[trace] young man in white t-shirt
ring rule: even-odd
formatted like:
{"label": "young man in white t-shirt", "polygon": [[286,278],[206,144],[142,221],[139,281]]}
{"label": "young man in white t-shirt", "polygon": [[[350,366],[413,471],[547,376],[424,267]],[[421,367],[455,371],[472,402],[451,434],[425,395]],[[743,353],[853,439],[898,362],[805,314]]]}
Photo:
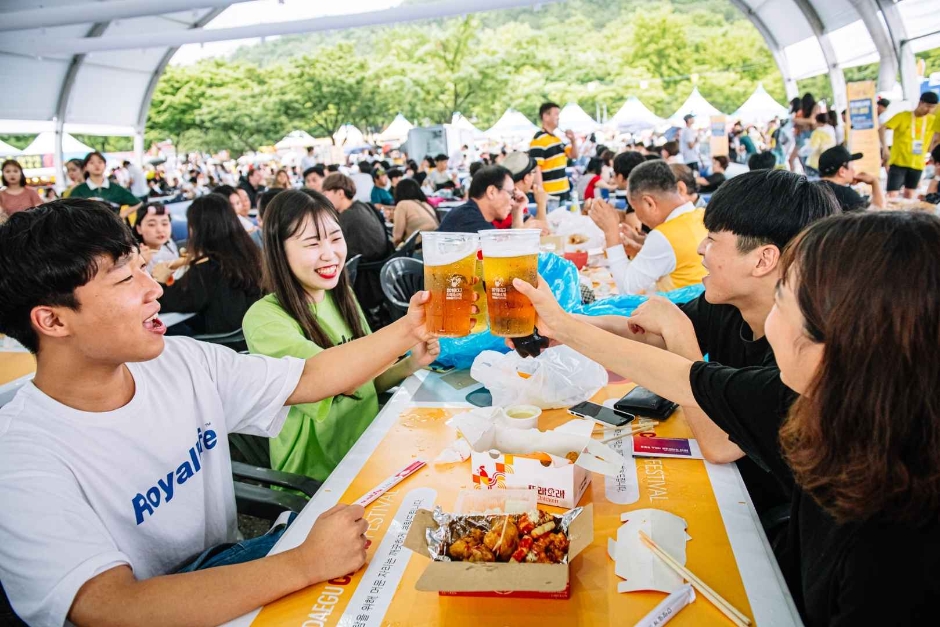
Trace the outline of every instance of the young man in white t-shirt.
{"label": "young man in white t-shirt", "polygon": [[409,349],[425,352],[424,291],[415,296],[405,318],[358,341],[328,349],[307,360],[239,355],[228,349],[183,338],[163,338],[165,328],[157,316],[161,287],[147,274],[132,234],[106,206],[90,200],[67,199],[14,215],[0,230],[0,331],[16,339],[37,355],[36,376],[0,412],[0,579],[15,612],[31,625],[132,625],[219,624],[312,584],[357,571],[366,559],[362,507],[339,505],[320,516],[304,542],[293,550],[243,563],[174,575],[207,548],[238,540],[228,433],[276,436],[291,405],[318,401],[364,384]]}

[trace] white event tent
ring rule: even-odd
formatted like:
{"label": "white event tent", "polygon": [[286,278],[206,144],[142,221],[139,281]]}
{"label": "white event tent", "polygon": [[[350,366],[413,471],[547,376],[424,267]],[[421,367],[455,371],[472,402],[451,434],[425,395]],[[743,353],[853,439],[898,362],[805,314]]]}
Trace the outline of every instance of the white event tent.
{"label": "white event tent", "polygon": [[402,142],[407,141],[408,133],[414,126],[399,112],[394,119],[383,132],[376,136],[376,140],[382,143],[391,142]]}
{"label": "white event tent", "polygon": [[[52,131],[44,131],[39,134],[28,146],[20,152],[24,155],[43,155],[55,153],[55,133]],[[83,157],[95,149],[77,140],[71,135],[67,133],[63,133],[62,138],[62,151],[64,155],[75,157],[79,156]]]}
{"label": "white event tent", "polygon": [[504,113],[498,121],[489,129],[485,133],[487,137],[498,140],[519,139],[533,136],[538,129],[533,123],[520,112],[510,107]]}
{"label": "white event tent", "polygon": [[636,133],[669,125],[668,121],[658,116],[644,105],[636,96],[631,96],[609,121],[608,124],[614,127],[620,132]]}
{"label": "white event tent", "polygon": [[600,128],[599,124],[577,104],[569,102],[562,108],[559,118],[559,127],[562,131],[571,130],[578,134],[586,135],[594,132]]}
{"label": "white event tent", "polygon": [[776,117],[781,118],[787,117],[789,113],[787,108],[777,102],[765,89],[762,83],[759,83],[752,95],[730,116],[732,120],[739,120],[746,124],[764,124]]}
{"label": "white event tent", "polygon": [[305,149],[318,143],[318,140],[303,130],[294,130],[289,133],[283,138],[275,144],[275,149],[279,151]]}
{"label": "white event tent", "polygon": [[362,146],[366,144],[363,133],[355,126],[351,124],[345,124],[334,133],[333,138],[336,144],[348,148],[353,148]]}
{"label": "white event tent", "polygon": [[451,124],[459,128],[471,131],[472,134],[475,141],[479,141],[487,139],[486,134],[478,128],[464,116],[458,112],[453,114]]}
{"label": "white event tent", "polygon": [[0,157],[9,157],[21,154],[21,151],[13,146],[0,140]]}
{"label": "white event tent", "polygon": [[673,125],[683,127],[685,126],[684,117],[690,114],[695,117],[694,126],[702,128],[710,126],[709,116],[724,115],[702,96],[697,87],[695,87],[690,95],[674,114],[669,118],[668,122]]}

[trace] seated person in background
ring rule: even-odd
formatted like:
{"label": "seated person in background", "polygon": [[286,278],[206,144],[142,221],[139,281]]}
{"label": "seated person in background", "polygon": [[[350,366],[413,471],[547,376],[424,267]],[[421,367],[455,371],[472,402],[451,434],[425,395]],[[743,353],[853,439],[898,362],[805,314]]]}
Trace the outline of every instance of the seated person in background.
{"label": "seated person in background", "polygon": [[695,177],[701,194],[710,194],[715,192],[718,188],[726,179],[725,172],[729,164],[729,159],[725,156],[716,156],[712,158],[712,173],[706,177],[701,176],[700,174]]}
{"label": "seated person in background", "polygon": [[676,177],[679,194],[685,200],[691,203],[697,208],[702,208],[707,205],[702,199],[698,192],[698,188],[696,181],[695,173],[689,166],[681,164],[671,164],[670,168]]}
{"label": "seated person in background", "polygon": [[[866,209],[870,206],[877,209],[886,209],[885,197],[878,178],[867,173],[856,172],[853,167],[852,162],[864,158],[862,153],[851,154],[844,146],[836,146],[822,153],[819,159],[819,171],[822,178],[820,184],[832,191],[836,198],[843,212],[861,211]],[[873,190],[871,198],[861,196],[850,186],[859,182],[869,184]]]}
{"label": "seated person in background", "polygon": [[404,179],[396,186],[395,195],[396,204],[394,209],[392,242],[397,247],[411,236],[414,232],[425,231],[434,231],[438,229],[439,223],[435,209],[428,202],[418,183],[412,179]]}
{"label": "seated person in background", "polygon": [[392,252],[384,221],[377,212],[363,202],[353,199],[357,198],[356,185],[351,178],[336,172],[328,176],[323,183],[323,193],[330,201],[339,214],[339,223],[343,231],[350,258],[362,254],[362,262],[377,261],[385,258]]}
{"label": "seated person in background", "polygon": [[139,208],[142,202],[127,189],[109,181],[104,175],[106,167],[106,158],[100,152],[94,151],[85,156],[83,163],[85,174],[85,182],[78,185],[71,190],[70,197],[91,199],[92,198],[101,199],[112,204],[112,210],[119,214],[121,218],[127,218]]}
{"label": "seated person in background", "polygon": [[684,163],[684,162],[680,154],[680,148],[677,141],[668,141],[660,148],[659,156],[669,164],[675,163],[680,164]]}
{"label": "seated person in background", "polygon": [[[14,611],[30,625],[218,625],[308,586],[357,571],[366,561],[364,508],[340,505],[322,514],[298,547],[264,558],[284,529],[239,544],[228,437],[231,432],[276,437],[287,416],[287,405],[314,403],[358,388],[415,345],[426,341],[422,291],[412,299],[410,313],[387,328],[349,344],[328,349],[306,360],[241,355],[223,347],[182,338],[163,338],[165,328],[157,316],[160,287],[147,273],[131,231],[102,203],[72,198],[13,215],[0,231],[0,332],[16,339],[36,355],[36,375],[0,411],[0,579]],[[232,232],[247,237],[232,219]],[[223,198],[224,214],[232,216]]]}
{"label": "seated person in background", "polygon": [[835,129],[830,123],[829,116],[825,113],[820,113],[816,115],[816,124],[809,141],[809,154],[806,161],[807,168],[811,168],[810,173],[818,174],[819,158],[823,152],[837,145]]}
{"label": "seated person in background", "polygon": [[179,250],[176,244],[172,239],[172,231],[170,214],[162,203],[154,202],[142,206],[137,211],[134,229],[138,241],[141,245],[139,253],[147,264],[147,271],[151,273],[158,264],[169,264],[170,269],[174,270],[185,264],[185,260],[181,260]]}
{"label": "seated person in background", "polygon": [[441,189],[448,183],[453,183],[456,187],[456,175],[448,170],[448,166],[449,158],[444,154],[438,154],[433,159],[433,163],[434,167],[428,172],[428,180],[434,192]]}
{"label": "seated person in background", "polygon": [[274,182],[271,187],[279,189],[291,189],[293,186],[289,174],[285,169],[281,168],[276,172]]}
{"label": "seated person in background", "polygon": [[515,188],[510,171],[502,166],[485,166],[473,177],[469,189],[469,200],[465,204],[450,210],[442,221],[438,231],[447,232],[475,233],[482,230],[495,229],[493,221],[501,221],[512,215],[512,228],[524,228],[523,213],[527,205],[527,198]]}
{"label": "seated person in background", "polygon": [[238,189],[229,185],[222,185],[213,189],[213,193],[223,196],[229,201],[231,209],[246,232],[251,233],[258,230],[258,226],[252,221],[248,215],[250,208],[247,199],[247,192]]}
{"label": "seated person in background", "polygon": [[615,156],[613,163],[614,183],[616,187],[615,194],[615,199],[624,203],[626,215],[623,222],[635,232],[643,232],[643,225],[636,216],[635,211],[630,205],[627,192],[627,188],[629,176],[633,169],[645,161],[644,155],[637,150],[628,150]]}
{"label": "seated person in background", "polygon": [[[347,342],[356,343],[371,332],[344,273],[347,251],[338,215],[325,196],[309,190],[292,190],[279,195],[266,210],[264,273],[268,294],[249,309],[242,323],[249,351],[274,357],[292,356],[306,359],[331,347]],[[434,340],[415,347],[412,354],[358,387],[311,404],[294,405],[280,434],[270,441],[271,464],[274,469],[303,474],[324,481],[379,413],[377,395],[398,384],[421,367],[431,362],[439,352],[439,344]]]}
{"label": "seated person in background", "polygon": [[42,204],[40,196],[33,188],[28,186],[26,177],[19,162],[13,159],[7,159],[0,167],[0,174],[2,174],[2,183],[0,193],[0,213],[9,216],[16,212],[24,210]]}
{"label": "seated person in background", "polygon": [[629,177],[628,186],[630,204],[643,224],[652,229],[635,258],[631,262],[623,248],[618,223],[611,219],[603,220],[610,270],[621,294],[637,294],[651,290],[665,291],[700,283],[705,273],[697,248],[707,234],[702,221],[702,212],[679,195],[677,180],[666,161],[658,160],[645,163],[634,168]]}
{"label": "seated person in background", "polygon": [[363,160],[358,163],[357,168],[349,176],[355,186],[356,192],[354,200],[361,202],[371,202],[371,193],[374,186],[372,172],[373,168],[372,164],[368,161]]}
{"label": "seated person in background", "polygon": [[[689,303],[678,306],[663,298],[653,296],[630,316],[575,317],[607,332],[605,344],[625,356],[615,371],[654,392],[681,404],[686,418],[706,460],[715,463],[737,462],[756,509],[762,513],[787,501],[791,484],[778,481],[763,468],[744,457],[744,453],[720,426],[720,419],[730,416],[760,420],[784,417],[795,396],[780,380],[775,360],[765,335],[765,322],[773,306],[781,252],[809,224],[840,212],[831,196],[805,178],[779,169],[744,174],[728,181],[716,192],[705,211],[705,224],[709,232],[699,247],[709,274],[704,277],[705,293]],[[583,352],[577,342],[571,346],[594,360],[597,353]],[[699,363],[707,353],[710,362]]]}
{"label": "seated person in background", "polygon": [[373,181],[373,187],[371,191],[371,203],[386,216],[390,216],[395,207],[395,201],[392,193],[386,188],[389,184],[389,179],[386,171],[380,168],[375,168],[372,173]]}
{"label": "seated person in background", "polygon": [[259,249],[240,225],[228,202],[223,196],[213,193],[194,200],[187,210],[189,237],[187,245],[188,271],[176,282],[169,271],[160,272],[160,267],[155,268],[154,279],[164,284],[163,293],[159,299],[162,312],[194,313],[198,314],[174,327],[173,331],[179,335],[230,333],[241,328],[241,321],[249,307],[261,297],[261,262]]}
{"label": "seated person in background", "polygon": [[387,172],[389,183],[389,190],[393,198],[398,184],[404,177],[404,173],[399,167],[391,167]]}
{"label": "seated person in background", "polygon": [[[536,211],[535,216],[528,215],[528,206],[524,215],[525,223],[525,228],[540,228],[548,234],[547,211],[548,195],[541,183],[541,173],[537,166],[537,161],[526,152],[519,151],[508,154],[501,164],[510,171],[516,190],[526,196],[527,202],[530,194],[536,205]],[[497,224],[498,228],[512,228],[512,215]]]}
{"label": "seated person in background", "polygon": [[304,187],[316,191],[322,191],[322,182],[326,176],[324,168],[322,165],[315,165],[308,168],[303,172]]}
{"label": "seated person in background", "polygon": [[747,164],[749,171],[765,170],[774,169],[776,166],[776,156],[770,151],[763,151],[751,155],[748,159]]}
{"label": "seated person in background", "polygon": [[593,158],[589,160],[584,176],[588,180],[584,188],[582,198],[585,199],[592,199],[596,197],[601,197],[601,194],[595,190],[602,189],[611,190],[616,188],[612,185],[610,185],[603,179],[602,172],[604,165],[603,161],[598,158]]}

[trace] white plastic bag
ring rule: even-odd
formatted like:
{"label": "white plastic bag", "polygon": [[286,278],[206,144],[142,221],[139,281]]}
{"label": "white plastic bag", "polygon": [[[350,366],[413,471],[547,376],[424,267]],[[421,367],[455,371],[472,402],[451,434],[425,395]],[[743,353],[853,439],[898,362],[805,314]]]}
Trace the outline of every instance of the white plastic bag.
{"label": "white plastic bag", "polygon": [[[565,245],[565,250],[556,252],[560,254],[572,249],[584,250],[603,249],[605,245],[605,237],[603,232],[588,216],[584,216],[579,213],[573,213],[563,209],[551,212],[547,217],[552,233],[564,237]],[[569,244],[569,238],[573,235],[579,235],[583,240],[581,244],[573,245]]]}
{"label": "white plastic bag", "polygon": [[494,407],[504,407],[515,404],[529,404],[545,409],[569,407],[589,399],[608,383],[607,371],[600,365],[566,346],[555,346],[544,351],[536,358],[523,358],[515,352],[504,354],[493,351],[483,351],[474,360],[470,373],[473,379],[485,385],[491,393]]}

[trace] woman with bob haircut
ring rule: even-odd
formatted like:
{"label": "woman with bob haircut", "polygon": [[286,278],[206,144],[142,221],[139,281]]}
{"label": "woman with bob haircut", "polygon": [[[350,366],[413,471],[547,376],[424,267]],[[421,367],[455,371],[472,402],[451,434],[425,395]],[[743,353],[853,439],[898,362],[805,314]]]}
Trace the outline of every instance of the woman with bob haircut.
{"label": "woman with bob haircut", "polygon": [[780,479],[792,474],[796,484],[786,542],[777,551],[780,564],[807,625],[908,625],[934,614],[940,595],[940,364],[937,353],[940,346],[940,219],[926,214],[898,212],[829,217],[808,227],[784,252],[775,304],[765,326],[784,384],[801,394],[779,431],[773,424],[723,425],[748,454],[764,463]]}

